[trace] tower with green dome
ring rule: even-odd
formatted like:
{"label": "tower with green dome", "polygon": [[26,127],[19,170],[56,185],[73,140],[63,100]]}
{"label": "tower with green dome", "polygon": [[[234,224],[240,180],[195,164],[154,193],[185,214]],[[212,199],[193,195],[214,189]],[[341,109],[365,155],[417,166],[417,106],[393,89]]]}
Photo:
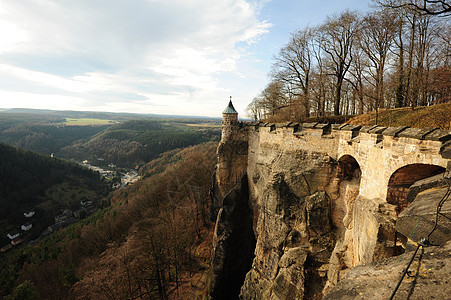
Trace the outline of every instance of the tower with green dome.
{"label": "tower with green dome", "polygon": [[222,136],[221,140],[224,141],[228,141],[232,139],[233,135],[237,132],[238,128],[238,114],[236,110],[234,108],[232,103],[231,96],[230,95],[230,100],[228,105],[222,114]]}

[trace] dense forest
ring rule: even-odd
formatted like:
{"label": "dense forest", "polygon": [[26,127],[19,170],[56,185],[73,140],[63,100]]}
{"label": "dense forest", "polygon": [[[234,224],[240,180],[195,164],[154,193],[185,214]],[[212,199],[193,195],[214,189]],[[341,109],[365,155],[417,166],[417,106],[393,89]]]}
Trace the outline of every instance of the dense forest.
{"label": "dense forest", "polygon": [[248,106],[248,115],[255,119],[267,118],[276,121],[298,121],[310,116],[343,115],[354,115],[376,110],[375,123],[378,123],[378,110],[386,108],[427,106],[451,101],[450,29],[449,6],[446,1],[430,1],[378,0],[373,2],[373,10],[365,14],[352,11],[347,11],[331,16],[320,26],[302,28],[292,34],[288,42],[280,50],[269,73],[270,81],[260,94],[254,98]]}
{"label": "dense forest", "polygon": [[201,290],[195,287],[209,260],[213,225],[208,218],[208,194],[210,179],[216,160],[215,152],[216,142],[210,142],[180,150],[174,150],[161,156],[149,164],[145,169],[145,178],[126,188],[116,191],[111,199],[112,205],[81,221],[53,234],[34,246],[23,246],[18,250],[5,253],[0,259],[0,297],[7,299],[169,299],[200,296]]}
{"label": "dense forest", "polygon": [[80,160],[98,161],[94,164],[99,165],[98,159],[115,164],[119,166],[130,167],[137,165],[141,165],[155,158],[161,153],[177,148],[181,148],[213,140],[219,140],[219,136],[220,132],[219,127],[195,127],[173,121],[151,120],[133,120],[114,125],[93,137],[89,141],[77,143],[66,147],[61,150],[61,156],[68,158],[74,158]]}
{"label": "dense forest", "polygon": [[[53,223],[53,217],[61,213],[61,209],[75,209],[79,208],[81,200],[92,201],[96,203],[109,192],[109,185],[101,180],[98,174],[93,172],[74,163],[31,152],[18,149],[0,143],[0,192],[0,238],[1,246],[10,242],[6,236],[9,231],[15,231],[27,222],[33,222],[33,228],[27,233],[30,239],[35,239],[40,235],[42,230]],[[25,218],[24,214],[33,210],[35,214],[31,219]]]}

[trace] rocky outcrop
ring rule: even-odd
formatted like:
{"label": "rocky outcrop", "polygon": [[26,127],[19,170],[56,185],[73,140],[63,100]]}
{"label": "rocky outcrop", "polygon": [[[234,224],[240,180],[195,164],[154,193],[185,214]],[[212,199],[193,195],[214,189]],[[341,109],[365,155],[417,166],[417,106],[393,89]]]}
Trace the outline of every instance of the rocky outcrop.
{"label": "rocky outcrop", "polygon": [[[323,298],[329,300],[348,299],[389,299],[401,277],[402,274],[413,254],[416,247],[412,244],[404,255],[390,258],[371,263],[371,264],[358,266],[349,271],[343,279]],[[449,299],[451,292],[451,286],[450,282],[451,274],[451,262],[450,258],[451,248],[451,242],[449,242],[442,247],[425,247],[423,255],[421,248],[417,253],[414,261],[410,267],[410,275],[404,278],[394,299]]]}
{"label": "rocky outcrop", "polygon": [[[418,194],[414,201],[399,215],[396,225],[396,229],[401,233],[410,239],[417,242],[422,238],[428,237],[430,243],[434,245],[442,245],[451,239],[451,200],[445,201],[441,207],[440,213],[437,216],[437,208],[439,204],[450,192],[449,187],[444,187],[440,188],[434,188],[426,190]],[[436,221],[438,221],[436,227],[435,225]],[[432,234],[430,234],[432,230],[434,230]]]}
{"label": "rocky outcrop", "polygon": [[254,215],[258,216],[254,226],[257,237],[257,243],[255,251],[255,258],[251,269],[246,277],[245,283],[241,290],[240,299],[301,299],[305,296],[312,299],[318,297],[327,279],[326,275],[329,261],[334,242],[330,212],[330,199],[325,190],[334,173],[336,164],[326,155],[299,150],[295,151],[274,151],[273,146],[261,144],[259,150],[258,160],[249,169],[251,203],[254,205]]}
{"label": "rocky outcrop", "polygon": [[[403,261],[408,237],[415,239],[412,233],[416,220],[423,218],[421,227],[431,228],[423,224],[432,222],[436,205],[445,191],[433,190],[443,184],[437,179],[422,179],[445,172],[447,148],[440,148],[451,137],[450,133],[432,129],[426,131],[410,129],[406,127],[388,128],[377,126],[321,126],[325,124],[273,124],[256,122],[240,129],[235,140],[221,141],[218,150],[218,163],[213,185],[217,191],[213,193],[219,211],[216,226],[217,230],[212,265],[214,271],[210,294],[214,298],[236,299],[238,292],[241,299],[321,299],[332,292],[334,299],[346,299],[363,295],[372,299],[380,295],[362,290],[336,290],[348,278],[365,281],[366,273],[354,273],[355,267],[377,261],[392,263],[389,257],[398,256],[398,262]],[[244,242],[242,249],[234,243],[241,243],[251,228],[255,237],[255,249],[252,256],[244,256],[251,247]],[[442,222],[435,234],[449,234],[450,224]],[[231,273],[242,274],[247,267],[247,274],[232,283]],[[247,182],[242,181],[232,192],[228,193],[238,181],[237,177],[246,174]],[[247,203],[240,209],[248,215],[236,213],[237,203]],[[243,257],[253,257],[252,265],[239,261]],[[242,221],[246,219],[246,229],[238,229]],[[368,273],[377,274],[371,280],[383,274],[369,269]],[[448,204],[443,207],[447,218],[449,210]],[[398,272],[398,267],[393,265],[391,272]],[[241,232],[236,238],[231,236],[237,231]],[[236,253],[233,260],[229,253]],[[237,271],[238,265],[246,266]],[[248,195],[242,190],[248,187]],[[377,270],[383,266],[375,264]]]}
{"label": "rocky outcrop", "polygon": [[210,297],[214,299],[237,299],[246,274],[250,269],[254,255],[255,239],[252,227],[252,212],[248,204],[249,198],[247,176],[244,176],[237,186],[224,198],[222,207],[219,211],[216,224],[213,240],[212,269],[212,273],[210,277],[209,292]]}
{"label": "rocky outcrop", "polygon": [[[240,298],[245,299],[301,299],[305,296],[311,299],[317,297],[325,283],[327,267],[333,243],[331,239],[331,228],[329,212],[329,198],[323,190],[301,200],[292,195],[282,194],[293,200],[290,214],[267,215],[265,224],[272,223],[273,226],[279,226],[278,230],[274,231],[274,234],[267,231],[265,238],[259,236],[256,249],[256,255],[251,271],[247,274],[245,284],[241,290]],[[277,183],[275,188],[282,188],[282,193],[287,192],[282,180]]]}

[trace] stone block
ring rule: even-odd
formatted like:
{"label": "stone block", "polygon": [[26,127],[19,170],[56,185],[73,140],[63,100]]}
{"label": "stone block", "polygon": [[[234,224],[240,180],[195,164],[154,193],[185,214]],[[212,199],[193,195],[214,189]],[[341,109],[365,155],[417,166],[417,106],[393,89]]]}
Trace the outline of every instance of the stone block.
{"label": "stone block", "polygon": [[278,123],[276,124],[276,128],[282,128],[287,127],[292,123],[290,122],[287,122],[283,123]]}
{"label": "stone block", "polygon": [[315,128],[315,127],[318,123],[316,122],[312,122],[314,123],[303,123],[303,128]]}
{"label": "stone block", "polygon": [[438,129],[426,135],[424,139],[429,140],[445,142],[451,140],[451,131],[448,130]]}
{"label": "stone block", "polygon": [[408,193],[406,197],[406,201],[409,203],[414,201],[415,197],[422,191],[436,187],[445,187],[446,183],[444,179],[444,174],[442,173],[437,175],[417,181],[410,186],[408,190]]}
{"label": "stone block", "polygon": [[408,128],[404,130],[397,136],[402,137],[417,139],[423,140],[426,135],[437,129],[438,128],[433,128],[430,127],[421,129],[417,128]]}
{"label": "stone block", "polygon": [[374,126],[362,126],[359,131],[362,132],[367,133],[371,130],[379,126],[375,125],[372,125]]}
{"label": "stone block", "polygon": [[385,136],[387,136],[398,137],[400,133],[410,127],[406,126],[399,126],[397,127],[389,127],[381,133]]}
{"label": "stone block", "polygon": [[368,133],[375,134],[382,134],[383,131],[387,129],[387,127],[381,126],[378,126],[374,127],[375,128],[369,130]]}
{"label": "stone block", "polygon": [[340,130],[345,131],[359,131],[361,127],[360,125],[347,125],[343,127],[342,126]]}
{"label": "stone block", "polygon": [[[413,254],[414,245],[410,251],[403,255],[386,259],[369,264],[355,267],[348,272],[343,280],[340,281],[324,298],[325,300],[362,299],[389,299],[402,274]],[[451,275],[451,261],[449,258],[451,251],[451,242],[442,247],[426,247],[422,256],[421,264],[418,262],[419,252],[410,268],[415,278],[405,277],[396,294],[395,299],[449,299],[451,294],[451,284],[448,282]]]}
{"label": "stone block", "polygon": [[[443,188],[439,189],[429,189],[418,194],[414,201],[407,206],[400,214],[396,223],[396,230],[412,240],[418,242],[420,238],[427,237],[434,227],[435,225],[437,206],[440,201],[446,196],[448,188]],[[451,201],[449,200],[444,202],[438,219],[437,226],[435,230],[430,237],[430,243],[442,245],[451,239]]]}
{"label": "stone block", "polygon": [[302,125],[301,127],[299,123],[297,123],[291,122],[289,126],[287,127],[292,128],[293,128],[293,133],[295,133],[302,129]]}
{"label": "stone block", "polygon": [[329,125],[331,124],[325,123],[318,123],[315,127],[315,129],[323,129],[331,126]]}
{"label": "stone block", "polygon": [[331,127],[333,130],[338,130],[344,125],[342,124],[332,124]]}
{"label": "stone block", "polygon": [[451,141],[447,141],[445,144],[444,143],[440,149],[440,154],[441,154],[443,158],[447,159],[451,159]]}

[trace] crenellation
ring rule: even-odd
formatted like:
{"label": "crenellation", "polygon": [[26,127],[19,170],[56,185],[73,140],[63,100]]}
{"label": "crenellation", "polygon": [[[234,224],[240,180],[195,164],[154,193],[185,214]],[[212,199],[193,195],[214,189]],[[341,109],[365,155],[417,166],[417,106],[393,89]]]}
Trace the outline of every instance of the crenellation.
{"label": "crenellation", "polygon": [[410,138],[414,139],[418,139],[423,140],[427,134],[428,134],[438,129],[436,128],[429,127],[427,128],[420,129],[416,128],[408,128],[399,133],[399,137]]}
{"label": "crenellation", "polygon": [[375,125],[371,125],[373,126],[362,126],[359,131],[365,133],[369,133],[369,131],[379,126]]}
{"label": "crenellation", "polygon": [[398,137],[399,134],[403,131],[409,128],[408,126],[401,126],[397,127],[389,127],[382,132],[383,135],[386,136]]}
{"label": "crenellation", "polygon": [[425,135],[424,139],[428,140],[444,142],[451,140],[451,131],[447,130],[439,129],[437,129]]}
{"label": "crenellation", "polygon": [[237,185],[243,176],[247,175],[249,190],[249,203],[253,211],[253,222],[257,240],[254,261],[243,288],[255,288],[254,283],[260,282],[264,288],[261,295],[271,296],[272,287],[277,285],[275,278],[280,278],[281,262],[291,253],[297,252],[305,254],[314,249],[314,239],[309,240],[309,234],[315,235],[308,226],[316,226],[301,219],[304,214],[299,208],[313,193],[322,192],[327,209],[333,217],[335,226],[341,225],[340,231],[336,231],[335,249],[328,249],[329,260],[321,255],[321,269],[328,270],[327,275],[331,285],[344,276],[348,269],[393,255],[396,218],[405,205],[404,200],[409,192],[413,180],[424,178],[424,173],[441,171],[450,166],[451,131],[432,128],[418,129],[406,127],[360,126],[344,124],[299,123],[237,122],[227,116],[222,123],[228,126],[218,148],[217,182],[222,198]]}

